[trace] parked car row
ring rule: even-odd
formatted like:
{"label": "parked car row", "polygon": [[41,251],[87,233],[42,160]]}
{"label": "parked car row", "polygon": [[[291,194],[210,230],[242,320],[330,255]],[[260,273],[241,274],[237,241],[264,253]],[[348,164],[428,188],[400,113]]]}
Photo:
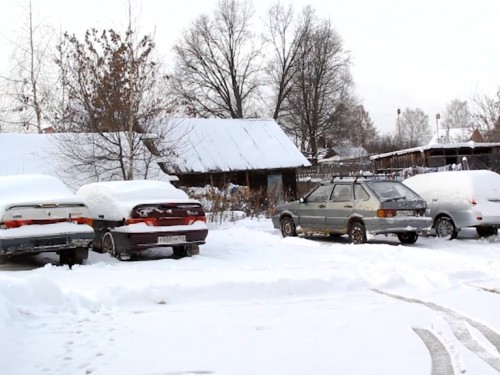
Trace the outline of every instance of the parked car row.
{"label": "parked car row", "polygon": [[279,205],[272,219],[274,227],[281,230],[284,237],[306,234],[348,235],[350,241],[357,244],[366,242],[369,234],[396,234],[402,244],[411,244],[416,242],[419,234],[435,232],[438,237],[450,239],[454,239],[462,228],[475,227],[480,236],[497,235],[500,224],[500,175],[489,170],[470,171],[438,172],[414,176],[401,182],[378,176],[337,177],[328,182],[322,183],[297,201]]}
{"label": "parked car row", "polygon": [[172,247],[175,258],[189,256],[199,253],[199,245],[204,244],[208,233],[205,214],[200,202],[189,198],[186,193],[167,182],[141,180],[100,182],[84,185],[74,194],[57,178],[45,175],[0,176],[0,260],[5,261],[15,255],[55,252],[59,254],[61,264],[82,264],[88,256],[89,249],[101,252],[106,252],[122,260],[136,257],[141,251],[158,246]]}

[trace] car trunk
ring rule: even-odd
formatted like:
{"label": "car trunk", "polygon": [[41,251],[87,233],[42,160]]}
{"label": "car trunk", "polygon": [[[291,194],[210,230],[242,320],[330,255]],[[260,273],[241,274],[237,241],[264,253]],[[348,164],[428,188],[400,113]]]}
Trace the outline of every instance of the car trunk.
{"label": "car trunk", "polygon": [[5,229],[17,228],[28,225],[42,225],[66,222],[73,222],[79,224],[90,224],[89,213],[85,205],[80,203],[70,204],[51,204],[41,204],[19,205],[9,207],[4,211],[3,219],[0,224],[0,228]]}
{"label": "car trunk", "polygon": [[142,204],[134,207],[131,213],[131,218],[127,220],[127,224],[139,223],[143,222],[151,226],[163,226],[184,225],[188,225],[192,224],[196,221],[201,221],[206,222],[206,216],[200,203],[165,203],[163,204]]}

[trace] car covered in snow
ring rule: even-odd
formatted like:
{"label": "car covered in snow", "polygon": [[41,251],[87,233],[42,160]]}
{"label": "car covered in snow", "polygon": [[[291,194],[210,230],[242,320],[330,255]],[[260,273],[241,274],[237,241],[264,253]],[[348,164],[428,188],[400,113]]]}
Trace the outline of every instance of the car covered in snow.
{"label": "car covered in snow", "polygon": [[272,218],[274,227],[281,230],[284,237],[300,234],[319,233],[333,236],[347,234],[352,243],[363,243],[367,241],[367,234],[396,234],[402,244],[411,244],[417,241],[419,233],[431,228],[431,219],[426,216],[426,203],[423,198],[400,182],[377,176],[361,176],[359,177],[335,177],[331,181],[322,183],[297,201],[287,203],[277,206],[275,214]]}
{"label": "car covered in snow", "polygon": [[111,181],[86,184],[79,189],[76,194],[85,200],[91,212],[95,236],[92,247],[95,251],[108,253],[121,260],[136,258],[140,252],[154,247],[172,247],[174,256],[179,257],[191,256],[199,253],[199,245],[204,244],[208,233],[205,212],[200,202],[189,198],[185,192],[175,187],[169,182],[146,180],[133,180],[129,181]]}
{"label": "car covered in snow", "polygon": [[82,198],[77,197],[57,178],[46,175],[26,175],[0,176],[0,260],[5,261],[14,256],[38,254],[45,252],[55,252],[59,254],[61,264],[82,264],[88,256],[88,246],[93,239],[94,233],[91,223],[90,214]]}
{"label": "car covered in snow", "polygon": [[489,236],[497,234],[500,226],[500,174],[487,170],[464,170],[462,171],[452,171],[434,172],[416,175],[403,181],[404,184],[414,190],[426,200],[433,222],[433,227],[438,237],[454,239],[462,228],[474,227],[480,236]]}

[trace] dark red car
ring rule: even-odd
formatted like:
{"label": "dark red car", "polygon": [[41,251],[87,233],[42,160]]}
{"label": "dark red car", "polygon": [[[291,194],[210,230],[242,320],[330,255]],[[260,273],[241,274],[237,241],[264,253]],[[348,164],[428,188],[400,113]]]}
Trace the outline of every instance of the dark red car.
{"label": "dark red car", "polygon": [[174,256],[179,257],[191,256],[199,253],[199,245],[204,244],[208,233],[205,213],[200,202],[189,198],[186,193],[167,182],[146,180],[134,180],[130,181],[113,181],[92,183],[82,186],[76,195],[84,199],[91,213],[95,235],[92,247],[94,251],[107,252],[119,259],[128,259],[136,257],[140,252],[153,247],[163,246],[172,247]]}

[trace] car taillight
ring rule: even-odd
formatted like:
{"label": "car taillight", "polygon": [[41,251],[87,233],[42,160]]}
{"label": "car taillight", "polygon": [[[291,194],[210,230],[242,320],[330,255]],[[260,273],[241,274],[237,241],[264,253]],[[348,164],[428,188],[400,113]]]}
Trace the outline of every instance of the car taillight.
{"label": "car taillight", "polygon": [[126,221],[126,224],[134,224],[143,223],[149,226],[157,226],[157,220],[154,218],[131,218]]}
{"label": "car taillight", "polygon": [[182,219],[184,225],[188,225],[192,224],[197,221],[201,221],[206,222],[206,216],[188,216]]}
{"label": "car taillight", "polygon": [[377,217],[382,218],[392,217],[396,217],[396,210],[394,209],[378,209],[377,212]]}
{"label": "car taillight", "polygon": [[30,225],[32,224],[32,220],[9,220],[2,223],[1,222],[1,227],[7,229],[17,228],[22,226],[25,225]]}
{"label": "car taillight", "polygon": [[82,217],[78,217],[80,218],[72,218],[71,221],[77,224],[86,224],[90,226],[94,225],[93,224],[93,220],[90,218]]}
{"label": "car taillight", "polygon": [[8,229],[17,228],[27,225],[41,225],[52,224],[70,221],[79,224],[85,224],[92,225],[92,219],[86,218],[71,218],[70,220],[66,219],[46,219],[24,220],[10,220],[0,223],[0,228],[4,229]]}
{"label": "car taillight", "polygon": [[477,201],[474,199],[472,198],[467,201],[472,205],[477,205]]}

